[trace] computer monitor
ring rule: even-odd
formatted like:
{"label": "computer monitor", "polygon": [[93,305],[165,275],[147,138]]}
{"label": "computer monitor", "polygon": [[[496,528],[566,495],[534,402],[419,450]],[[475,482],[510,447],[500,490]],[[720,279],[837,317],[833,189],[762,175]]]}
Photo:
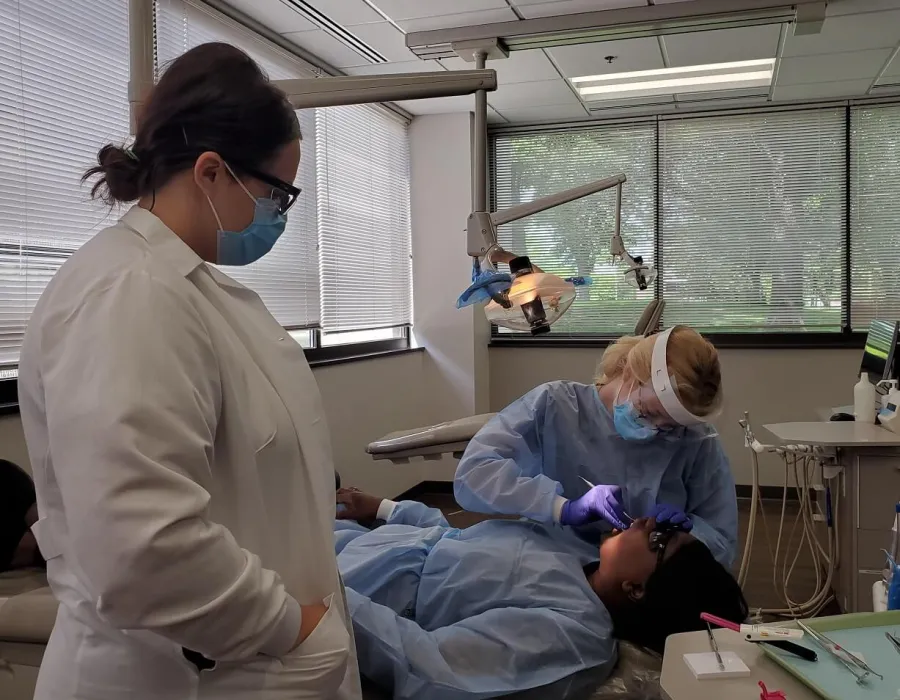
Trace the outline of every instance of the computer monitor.
{"label": "computer monitor", "polygon": [[867,372],[870,382],[876,384],[883,379],[898,379],[898,369],[900,369],[896,352],[900,322],[894,321],[872,320],[866,341],[860,372]]}

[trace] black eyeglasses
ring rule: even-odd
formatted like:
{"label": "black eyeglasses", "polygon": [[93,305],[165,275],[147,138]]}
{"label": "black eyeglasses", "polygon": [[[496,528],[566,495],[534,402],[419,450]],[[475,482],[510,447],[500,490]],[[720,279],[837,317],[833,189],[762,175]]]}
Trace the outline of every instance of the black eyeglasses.
{"label": "black eyeglasses", "polygon": [[292,207],[301,193],[301,189],[276,177],[234,161],[226,161],[234,164],[239,170],[273,188],[270,197],[277,202],[279,213],[284,214]]}
{"label": "black eyeglasses", "polygon": [[675,530],[655,530],[649,534],[649,550],[657,554],[656,570],[659,569],[663,562],[667,546]]}

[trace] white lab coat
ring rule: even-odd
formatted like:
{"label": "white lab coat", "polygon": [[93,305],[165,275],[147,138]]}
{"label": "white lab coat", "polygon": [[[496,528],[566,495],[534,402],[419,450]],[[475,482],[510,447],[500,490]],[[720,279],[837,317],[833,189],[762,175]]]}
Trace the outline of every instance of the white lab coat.
{"label": "white lab coat", "polygon": [[[99,233],[61,267],[36,306],[23,344],[19,383],[21,413],[37,488],[39,519],[33,529],[47,564],[49,582],[61,606],[38,679],[35,700],[253,700],[349,699],[361,697],[351,626],[333,550],[334,478],[331,448],[318,389],[301,349],[267,311],[257,295],[204,262],[153,214],[135,206],[114,226]],[[330,609],[311,636],[295,651],[287,653],[299,630],[299,606],[330,599]],[[217,661],[215,669],[200,671],[184,657],[183,647]]]}

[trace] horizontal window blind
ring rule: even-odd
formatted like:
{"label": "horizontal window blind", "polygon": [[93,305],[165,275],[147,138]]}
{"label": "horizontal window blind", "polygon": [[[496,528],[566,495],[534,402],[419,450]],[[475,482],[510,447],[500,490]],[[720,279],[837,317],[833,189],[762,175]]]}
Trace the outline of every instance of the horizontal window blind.
{"label": "horizontal window blind", "polygon": [[[493,142],[494,207],[499,210],[622,172],[629,178],[623,189],[622,236],[630,254],[644,256],[645,263],[654,261],[656,194],[656,127],[652,122],[551,132],[531,132],[497,136]],[[610,240],[614,232],[616,194],[614,188],[502,226],[498,232],[499,243],[508,251],[529,256],[541,269],[563,276],[592,275],[594,285],[580,289],[575,304],[553,327],[553,335],[605,334],[618,335],[632,332],[645,305],[654,298],[652,289],[641,293],[624,281],[624,266],[611,263]]]}
{"label": "horizontal window blind", "polygon": [[[257,292],[277,320],[288,328],[312,327],[319,324],[319,279],[317,246],[316,147],[316,123],[314,110],[304,110],[298,113],[303,138],[301,163],[295,183],[303,192],[289,212],[286,230],[272,250],[260,260],[248,266],[222,268],[227,274]],[[183,0],[156,0],[156,47],[158,68],[163,71],[169,62],[191,48],[204,43],[217,41],[231,44],[243,50],[256,60],[273,80],[310,77],[306,69],[284,52],[206,7]]]}
{"label": "horizontal window blind", "polygon": [[317,109],[317,159],[320,262],[323,330],[327,333],[383,328],[410,324],[412,319],[411,288],[411,244],[409,194],[409,146],[407,125],[369,106],[348,106]]}
{"label": "horizontal window blind", "polygon": [[129,71],[127,3],[116,0],[72,0],[47,3],[0,0],[0,365],[16,365],[26,324],[38,298],[61,263],[94,233],[115,219],[102,204],[91,202],[79,178],[95,161],[99,147],[110,142],[121,142],[128,134],[127,86]]}
{"label": "horizontal window blind", "polygon": [[865,331],[872,320],[878,318],[892,320],[900,319],[900,104],[853,108],[851,115],[851,160],[850,164],[851,222],[851,295],[850,322],[854,330]]}
{"label": "horizontal window blind", "polygon": [[840,331],[844,320],[845,181],[845,125],[843,109],[820,109],[803,111],[758,113],[660,122],[660,164],[661,208],[660,245],[662,296],[666,301],[663,325],[682,323],[706,332]]}

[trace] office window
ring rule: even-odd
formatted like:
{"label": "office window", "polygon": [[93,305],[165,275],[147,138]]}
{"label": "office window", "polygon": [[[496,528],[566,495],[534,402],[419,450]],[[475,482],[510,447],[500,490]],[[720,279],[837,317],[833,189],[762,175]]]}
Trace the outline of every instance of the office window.
{"label": "office window", "polygon": [[664,116],[651,121],[559,129],[506,129],[493,136],[493,191],[498,209],[623,171],[628,178],[623,191],[623,237],[627,249],[658,265],[659,276],[654,289],[641,294],[623,282],[624,265],[611,266],[607,249],[613,229],[614,193],[598,194],[501,228],[499,241],[509,250],[530,255],[537,264],[560,275],[587,274],[595,278],[548,337],[617,337],[632,330],[646,304],[655,297],[667,301],[662,326],[685,324],[716,335],[798,334],[823,340],[866,329],[873,318],[900,318],[900,253],[893,231],[900,212],[900,105],[859,107],[776,109],[713,115]]}
{"label": "office window", "polygon": [[851,115],[851,151],[850,174],[851,212],[851,295],[850,318],[853,328],[864,330],[874,318],[894,320],[900,319],[900,215],[900,104],[854,108]]}
{"label": "office window", "polygon": [[[259,261],[245,267],[227,267],[223,269],[228,275],[256,291],[278,321],[288,329],[319,326],[319,280],[316,223],[317,219],[316,174],[316,123],[314,109],[298,112],[303,140],[301,161],[295,185],[303,191],[288,215],[288,223],[284,233],[271,251]],[[160,72],[174,59],[191,48],[204,43],[217,41],[229,43],[247,52],[275,80],[309,77],[304,68],[287,54],[250,32],[202,5],[184,0],[156,0],[156,52],[158,68]]]}
{"label": "office window", "polygon": [[[608,126],[552,132],[542,131],[497,136],[493,142],[494,199],[497,210],[528,202],[549,194],[624,172],[629,178],[623,191],[622,234],[630,253],[654,260],[656,197],[656,124],[650,123]],[[624,281],[623,268],[612,264],[608,245],[614,230],[616,193],[614,188],[500,227],[498,234],[499,243],[508,250],[527,255],[544,270],[561,276],[590,275],[594,285],[580,289],[575,304],[552,329],[555,335],[621,335],[632,331],[645,305],[654,298],[652,289],[641,293]]]}
{"label": "office window", "polygon": [[74,0],[46,3],[0,0],[0,309],[0,369],[16,365],[26,325],[36,301],[59,266],[92,235],[115,219],[104,205],[90,201],[80,179],[82,172],[96,162],[97,150],[108,142],[120,142],[128,133],[128,5],[118,0]]}
{"label": "office window", "polygon": [[661,293],[666,302],[663,325],[683,323],[705,332],[730,332],[841,331],[844,318],[843,293],[845,210],[845,109],[820,109],[664,121],[660,123],[660,223]]}
{"label": "office window", "polygon": [[[409,143],[406,125],[372,107],[362,105],[317,109],[318,225],[322,298],[322,324],[325,335],[389,329],[411,324],[411,246],[409,196]],[[390,339],[376,333],[363,336],[367,338]]]}

